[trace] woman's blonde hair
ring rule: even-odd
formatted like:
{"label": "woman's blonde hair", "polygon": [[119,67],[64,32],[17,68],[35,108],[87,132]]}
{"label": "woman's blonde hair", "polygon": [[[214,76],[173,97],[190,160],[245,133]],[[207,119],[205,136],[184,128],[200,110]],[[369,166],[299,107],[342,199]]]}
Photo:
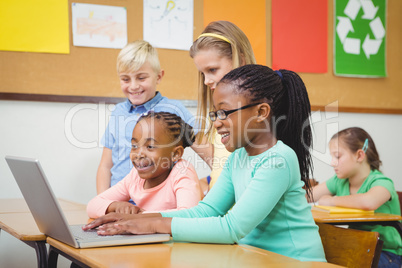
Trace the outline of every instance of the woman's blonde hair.
{"label": "woman's blonde hair", "polygon": [[157,51],[153,46],[146,41],[142,40],[138,40],[133,42],[126,45],[120,52],[117,58],[117,73],[128,72],[134,72],[141,68],[142,65],[147,61],[149,62],[153,70],[158,74],[161,69]]}
{"label": "woman's blonde hair", "polygon": [[[190,55],[193,59],[199,51],[207,49],[216,49],[221,56],[226,57],[232,61],[232,69],[248,64],[255,64],[256,62],[254,54],[250,43],[247,37],[241,29],[234,24],[228,21],[213,21],[207,26],[202,33],[212,33],[224,37],[223,39],[212,36],[201,36],[196,40],[194,42],[190,49]],[[198,109],[197,113],[199,117],[199,123],[201,130],[198,134],[198,138],[202,139],[205,135],[209,138],[211,133],[210,128],[207,133],[205,133],[206,127],[206,120],[207,114],[212,108],[212,92],[204,83],[204,76],[202,72],[199,72],[199,86]],[[225,37],[229,42],[225,41]]]}

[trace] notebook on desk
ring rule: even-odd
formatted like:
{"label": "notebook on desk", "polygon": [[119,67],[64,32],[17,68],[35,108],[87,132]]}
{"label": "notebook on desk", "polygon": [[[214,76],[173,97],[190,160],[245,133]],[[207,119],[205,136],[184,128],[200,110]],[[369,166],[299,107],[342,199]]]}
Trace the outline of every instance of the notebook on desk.
{"label": "notebook on desk", "polygon": [[40,231],[49,236],[76,248],[84,248],[110,246],[163,242],[170,240],[170,234],[130,235],[99,236],[95,230],[87,231],[82,230],[82,225],[69,225],[49,184],[38,160],[29,158],[6,156],[6,160],[19,187]]}
{"label": "notebook on desk", "polygon": [[311,207],[313,211],[318,211],[325,212],[333,214],[337,213],[340,214],[374,214],[374,210],[366,210],[351,208],[340,207],[332,206],[315,205]]}

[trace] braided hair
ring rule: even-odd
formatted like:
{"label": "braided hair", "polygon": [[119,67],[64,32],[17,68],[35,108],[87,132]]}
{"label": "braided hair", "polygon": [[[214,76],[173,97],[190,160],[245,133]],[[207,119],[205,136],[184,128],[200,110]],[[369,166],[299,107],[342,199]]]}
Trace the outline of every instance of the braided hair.
{"label": "braided hair", "polygon": [[151,118],[157,119],[159,121],[164,124],[166,132],[171,136],[173,141],[177,144],[181,144],[185,148],[191,146],[195,140],[195,136],[193,131],[193,127],[189,125],[178,115],[167,112],[158,112],[150,111],[139,118],[137,123],[144,119]]}
{"label": "braided hair", "polygon": [[309,178],[313,171],[312,160],[310,149],[312,146],[312,133],[309,120],[311,109],[307,91],[301,78],[295,72],[282,69],[278,71],[274,71],[270,68],[266,66],[250,64],[238,68],[233,70],[224,76],[219,83],[230,84],[237,93],[246,95],[250,99],[250,103],[257,102],[265,102],[269,104],[271,108],[271,128],[275,137],[279,140],[281,140],[295,151],[298,159],[301,177],[306,187],[308,196],[311,196],[311,188]]}

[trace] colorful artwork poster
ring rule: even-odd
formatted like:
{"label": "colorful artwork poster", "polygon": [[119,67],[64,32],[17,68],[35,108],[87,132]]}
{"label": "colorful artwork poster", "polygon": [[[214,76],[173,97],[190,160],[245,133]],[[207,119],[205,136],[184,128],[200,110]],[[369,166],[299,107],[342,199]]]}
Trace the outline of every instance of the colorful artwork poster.
{"label": "colorful artwork poster", "polygon": [[72,21],[73,43],[74,46],[109,48],[122,49],[127,43],[127,12],[125,7],[120,7],[101,5],[72,3]]}
{"label": "colorful artwork poster", "polygon": [[307,1],[293,0],[272,0],[272,65],[273,69],[288,69],[296,72],[315,73],[327,73],[328,57],[327,44],[328,36],[327,23],[328,1],[320,0],[311,0]]}
{"label": "colorful artwork poster", "polygon": [[0,0],[0,50],[29,52],[46,53],[55,53],[68,54],[70,51],[69,34],[69,23],[68,0],[42,0],[38,1],[26,0]]}
{"label": "colorful artwork poster", "polygon": [[386,77],[386,5],[386,1],[382,0],[335,0],[334,33],[334,73],[338,76],[363,77]]}
{"label": "colorful artwork poster", "polygon": [[183,50],[189,50],[193,42],[193,35],[194,21],[193,17],[194,9],[194,5],[193,0],[144,0],[143,5],[143,38],[155,47],[160,48]]}

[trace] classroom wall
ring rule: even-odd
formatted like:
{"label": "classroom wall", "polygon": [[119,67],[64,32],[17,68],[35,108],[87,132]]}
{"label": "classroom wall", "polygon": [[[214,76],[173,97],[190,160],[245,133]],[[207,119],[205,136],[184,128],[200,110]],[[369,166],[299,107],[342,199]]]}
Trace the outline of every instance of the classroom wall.
{"label": "classroom wall", "polygon": [[[22,196],[18,187],[4,159],[5,155],[15,155],[39,158],[50,183],[57,197],[63,198],[83,203],[87,203],[96,193],[95,186],[95,177],[102,150],[99,146],[99,140],[105,127],[111,106],[103,104],[86,104],[46,102],[0,101],[0,173],[1,179],[0,198],[18,198]],[[402,180],[399,169],[401,163],[400,152],[402,148],[402,141],[399,136],[402,131],[402,115],[342,113],[315,111],[312,116],[314,132],[314,177],[321,183],[334,174],[329,164],[327,143],[331,136],[337,131],[350,126],[359,126],[367,130],[372,136],[375,141],[383,163],[383,170],[386,175],[393,179],[397,190],[402,191]],[[33,267],[36,262],[36,257],[33,249],[6,233],[1,231],[0,248],[0,267]],[[200,158],[190,149],[186,149],[184,157],[192,162],[200,177],[208,175],[210,171]],[[58,267],[69,267],[69,262],[60,256]],[[195,114],[195,107],[189,107],[190,111]]]}
{"label": "classroom wall", "polygon": [[[88,202],[96,193],[95,186],[95,178],[102,151],[99,142],[107,123],[111,105],[100,104],[9,101],[0,101],[0,120],[1,124],[0,139],[0,170],[2,185],[0,189],[0,198],[9,198],[21,196],[20,192],[4,159],[5,155],[17,155],[36,158],[40,159],[42,165],[57,196],[84,203]],[[314,176],[318,181],[323,181],[333,175],[332,169],[329,165],[328,141],[333,134],[342,129],[352,126],[358,126],[364,128],[372,135],[384,164],[383,169],[384,173],[394,180],[397,189],[402,191],[402,180],[399,169],[401,162],[399,153],[402,149],[402,140],[399,135],[402,131],[402,115],[340,113],[320,111],[314,111],[312,117],[314,136],[314,146],[313,155],[315,169]],[[209,167],[188,147],[184,157],[193,163],[200,177],[206,176],[209,172]],[[196,107],[189,107],[190,111],[195,115]]]}

